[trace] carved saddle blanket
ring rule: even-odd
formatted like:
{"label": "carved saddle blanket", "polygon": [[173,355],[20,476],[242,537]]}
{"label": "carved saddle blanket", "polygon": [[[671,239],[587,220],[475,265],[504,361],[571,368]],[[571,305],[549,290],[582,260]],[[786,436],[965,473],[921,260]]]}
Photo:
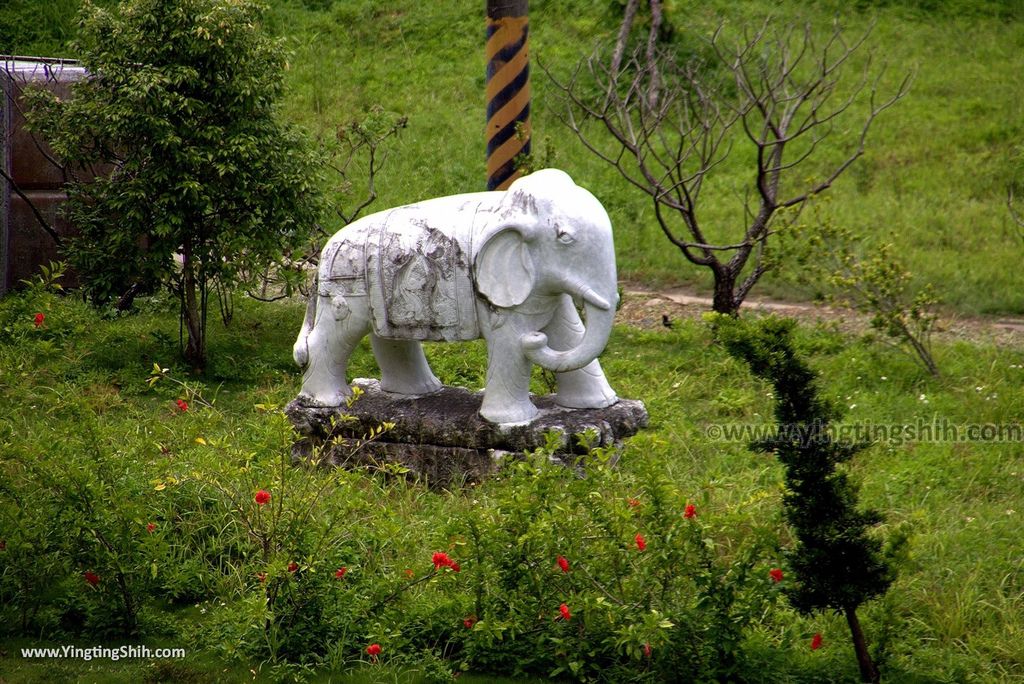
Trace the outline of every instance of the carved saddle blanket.
{"label": "carved saddle blanket", "polygon": [[469,269],[474,211],[463,214],[467,219],[433,227],[420,206],[412,205],[374,215],[340,232],[334,250],[329,249],[331,289],[350,295],[368,295],[373,331],[380,337],[389,338],[454,341],[479,338],[474,289]]}

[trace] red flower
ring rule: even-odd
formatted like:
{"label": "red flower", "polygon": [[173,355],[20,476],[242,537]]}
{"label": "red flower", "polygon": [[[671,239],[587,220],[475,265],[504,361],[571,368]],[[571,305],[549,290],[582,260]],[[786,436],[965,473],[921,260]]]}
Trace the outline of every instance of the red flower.
{"label": "red flower", "polygon": [[645,550],[647,545],[644,537],[642,534],[638,533],[635,538],[635,541],[637,549],[642,552]]}
{"label": "red flower", "polygon": [[450,565],[451,570],[456,573],[460,572],[461,568],[459,564],[457,563],[458,562],[452,561]]}
{"label": "red flower", "polygon": [[567,604],[563,603],[559,606],[559,610],[562,618],[567,621],[571,620],[571,614]]}
{"label": "red flower", "polygon": [[260,583],[264,583],[266,580],[267,576],[265,572],[260,572],[256,573],[257,578]]}
{"label": "red flower", "polygon": [[770,568],[769,575],[772,581],[775,583],[782,582],[784,575],[783,571],[779,568]]}
{"label": "red flower", "polygon": [[820,633],[816,633],[812,638],[810,646],[811,650],[815,650],[819,649],[822,645],[822,636]]}
{"label": "red flower", "polygon": [[155,530],[156,528],[156,524],[152,522],[151,522],[146,525],[146,529],[148,533],[152,534]]}
{"label": "red flower", "polygon": [[254,498],[255,503],[261,506],[265,505],[271,500],[271,495],[268,491],[260,489],[255,495]]}
{"label": "red flower", "polygon": [[189,409],[188,404],[185,400],[177,399],[176,404],[180,411],[185,412]]}
{"label": "red flower", "polygon": [[414,573],[412,569],[408,568],[404,570],[404,574],[408,577],[407,578],[411,579],[414,577]]}
{"label": "red flower", "polygon": [[84,580],[90,585],[94,587],[98,585],[100,581],[100,577],[95,573],[91,571],[87,571],[83,573]]}
{"label": "red flower", "polygon": [[568,573],[570,569],[569,561],[563,556],[559,555],[557,558],[557,563],[559,567],[563,573]]}
{"label": "red flower", "polygon": [[43,324],[46,316],[42,313],[36,313],[34,316],[34,326],[37,328],[41,327]]}
{"label": "red flower", "polygon": [[347,567],[343,566],[342,565],[335,573],[335,577],[338,579],[342,579],[345,575],[347,572]]}
{"label": "red flower", "polygon": [[693,519],[696,515],[696,508],[692,503],[688,503],[685,508],[683,516],[687,519]]}
{"label": "red flower", "polygon": [[376,662],[378,656],[381,652],[381,647],[378,643],[374,643],[369,645],[366,649],[366,653]]}
{"label": "red flower", "polygon": [[636,498],[631,497],[627,499],[627,501],[629,506],[633,508],[639,507],[641,504],[640,500]]}
{"label": "red flower", "polygon": [[287,567],[287,568],[289,572],[293,573],[297,571],[299,567],[297,563],[293,561],[292,562],[291,561]]}
{"label": "red flower", "polygon": [[652,654],[652,646],[648,643],[643,644],[643,653],[646,658],[650,659]]}
{"label": "red flower", "polygon": [[470,616],[464,619],[463,623],[466,629],[472,629],[475,624],[476,624],[477,620],[476,615]]}
{"label": "red flower", "polygon": [[435,552],[432,557],[432,561],[436,570],[438,570],[442,567],[451,567],[453,562],[445,552]]}

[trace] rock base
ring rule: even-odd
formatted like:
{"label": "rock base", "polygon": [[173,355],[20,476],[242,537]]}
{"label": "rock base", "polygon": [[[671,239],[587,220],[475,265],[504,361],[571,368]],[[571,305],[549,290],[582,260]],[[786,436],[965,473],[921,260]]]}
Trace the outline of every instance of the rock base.
{"label": "rock base", "polygon": [[[556,445],[554,459],[576,468],[590,447],[618,448],[623,440],[647,425],[648,414],[641,401],[623,399],[603,409],[570,409],[556,405],[551,397],[531,397],[541,413],[531,423],[520,425],[495,425],[478,416],[483,394],[458,387],[446,387],[432,394],[413,397],[384,392],[376,380],[358,379],[353,383],[363,394],[349,407],[308,407],[294,400],[285,409],[300,438],[292,449],[296,458],[309,458],[316,452],[323,463],[349,467],[395,465],[439,488],[480,481],[498,470],[503,460],[546,446],[550,437]],[[393,427],[379,433],[383,422],[393,423]]]}

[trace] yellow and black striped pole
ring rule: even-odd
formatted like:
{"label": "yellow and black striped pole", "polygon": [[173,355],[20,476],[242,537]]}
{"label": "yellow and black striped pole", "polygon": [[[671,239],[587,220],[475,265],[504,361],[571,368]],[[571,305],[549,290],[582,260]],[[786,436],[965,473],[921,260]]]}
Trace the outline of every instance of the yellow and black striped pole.
{"label": "yellow and black striped pole", "polygon": [[505,190],[520,174],[515,170],[514,159],[521,154],[528,154],[530,150],[530,98],[528,52],[528,0],[487,0],[487,41],[486,45],[487,67],[486,75],[487,119],[486,135],[487,147],[487,190]]}

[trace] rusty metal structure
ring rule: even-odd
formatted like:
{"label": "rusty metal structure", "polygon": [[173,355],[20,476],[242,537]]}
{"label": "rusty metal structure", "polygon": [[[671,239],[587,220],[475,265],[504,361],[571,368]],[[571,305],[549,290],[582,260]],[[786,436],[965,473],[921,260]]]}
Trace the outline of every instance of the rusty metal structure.
{"label": "rusty metal structure", "polygon": [[0,296],[36,273],[39,266],[58,259],[59,240],[71,232],[71,227],[61,215],[60,208],[66,197],[63,188],[65,180],[62,169],[43,142],[26,130],[22,104],[22,94],[27,87],[45,87],[63,95],[67,94],[71,83],[83,77],[86,71],[74,61],[31,57],[0,56]]}
{"label": "rusty metal structure", "polygon": [[520,174],[515,167],[515,158],[521,154],[529,154],[531,137],[528,44],[528,0],[488,0],[487,4],[486,83],[487,115],[486,135],[487,149],[487,190],[505,190]]}

